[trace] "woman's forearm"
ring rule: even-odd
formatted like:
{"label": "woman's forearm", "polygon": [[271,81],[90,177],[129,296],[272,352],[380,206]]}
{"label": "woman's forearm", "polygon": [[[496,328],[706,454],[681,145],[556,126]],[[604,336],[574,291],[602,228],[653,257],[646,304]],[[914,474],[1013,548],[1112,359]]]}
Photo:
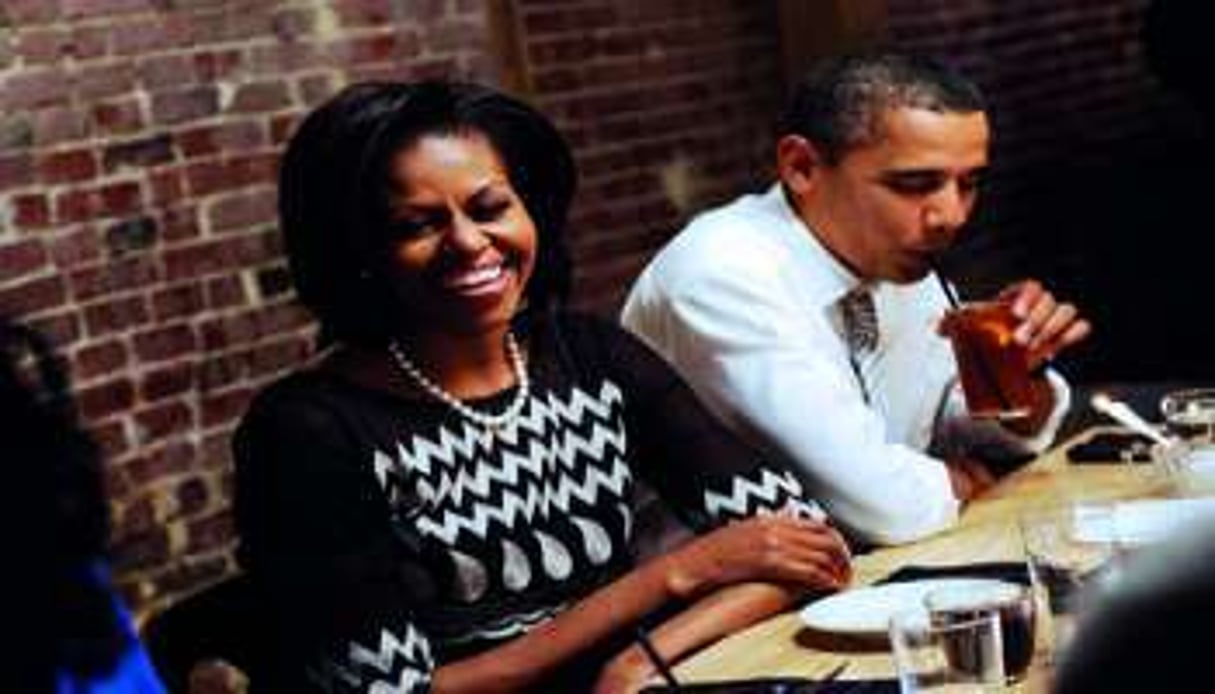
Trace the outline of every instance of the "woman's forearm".
{"label": "woman's forearm", "polygon": [[[785,584],[759,583],[744,583],[725,587],[711,593],[651,631],[650,638],[657,652],[669,664],[706,645],[788,608],[806,593],[804,587]],[[624,650],[609,663],[602,674],[596,690],[597,694],[610,694],[634,691],[658,671],[638,644]]]}
{"label": "woman's forearm", "polygon": [[451,694],[465,692],[505,692],[523,689],[535,683],[554,668],[608,636],[630,625],[675,597],[670,588],[670,563],[665,557],[647,563],[593,593],[550,621],[507,643],[475,656],[445,665],[436,671],[432,687],[436,693]]}

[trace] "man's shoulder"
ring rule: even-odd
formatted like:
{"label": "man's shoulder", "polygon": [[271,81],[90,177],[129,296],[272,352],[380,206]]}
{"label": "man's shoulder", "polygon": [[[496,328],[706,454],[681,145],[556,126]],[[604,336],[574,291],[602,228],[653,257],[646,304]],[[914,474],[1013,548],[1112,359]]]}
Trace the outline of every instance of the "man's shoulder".
{"label": "man's shoulder", "polygon": [[656,254],[647,270],[650,274],[660,276],[668,280],[686,280],[696,276],[728,272],[755,262],[762,263],[772,258],[773,247],[780,243],[773,233],[776,217],[764,195],[746,194],[726,204],[705,211],[695,216]]}

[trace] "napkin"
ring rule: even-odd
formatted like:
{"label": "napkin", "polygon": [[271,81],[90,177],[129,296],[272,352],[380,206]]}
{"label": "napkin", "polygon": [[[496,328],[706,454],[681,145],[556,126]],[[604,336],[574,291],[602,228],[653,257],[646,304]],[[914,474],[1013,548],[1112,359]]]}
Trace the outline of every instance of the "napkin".
{"label": "napkin", "polygon": [[987,562],[952,565],[910,565],[902,567],[875,583],[881,584],[935,578],[988,578],[1030,585],[1030,579],[1026,563],[1017,561]]}

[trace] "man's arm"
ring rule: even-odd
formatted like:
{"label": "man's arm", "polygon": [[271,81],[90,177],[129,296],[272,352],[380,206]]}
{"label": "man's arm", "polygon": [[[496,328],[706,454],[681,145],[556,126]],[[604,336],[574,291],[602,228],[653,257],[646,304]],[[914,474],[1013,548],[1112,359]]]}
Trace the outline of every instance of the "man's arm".
{"label": "man's arm", "polygon": [[624,323],[670,360],[716,414],[767,453],[795,465],[810,481],[810,491],[839,523],[866,540],[879,543],[905,542],[939,531],[955,520],[959,504],[942,461],[902,445],[887,443],[885,423],[866,403],[848,366],[845,349],[824,319],[811,315],[794,288],[772,268],[771,249],[759,248],[716,256],[710,270],[672,274],[661,279],[664,286],[637,285],[623,316]]}

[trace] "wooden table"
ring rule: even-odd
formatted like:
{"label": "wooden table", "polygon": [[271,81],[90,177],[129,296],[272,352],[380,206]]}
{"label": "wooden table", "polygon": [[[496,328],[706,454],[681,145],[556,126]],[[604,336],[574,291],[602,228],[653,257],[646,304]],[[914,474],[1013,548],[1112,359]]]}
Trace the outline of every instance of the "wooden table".
{"label": "wooden table", "polygon": [[[1030,508],[1068,501],[1178,496],[1175,484],[1146,466],[1121,463],[1070,465],[1063,454],[1067,446],[1110,427],[1098,427],[1084,431],[1005,479],[966,508],[954,528],[924,540],[906,545],[881,549],[856,558],[854,586],[867,585],[906,565],[943,565],[1024,559],[1017,523],[1018,517]],[[888,644],[813,632],[802,625],[795,611],[773,617],[719,642],[677,665],[675,672],[681,681],[689,682],[774,676],[822,677],[842,662],[850,664],[841,679],[893,678],[894,672]],[[1046,689],[1034,680],[1045,675],[1031,673],[1027,688],[1032,692]]]}

